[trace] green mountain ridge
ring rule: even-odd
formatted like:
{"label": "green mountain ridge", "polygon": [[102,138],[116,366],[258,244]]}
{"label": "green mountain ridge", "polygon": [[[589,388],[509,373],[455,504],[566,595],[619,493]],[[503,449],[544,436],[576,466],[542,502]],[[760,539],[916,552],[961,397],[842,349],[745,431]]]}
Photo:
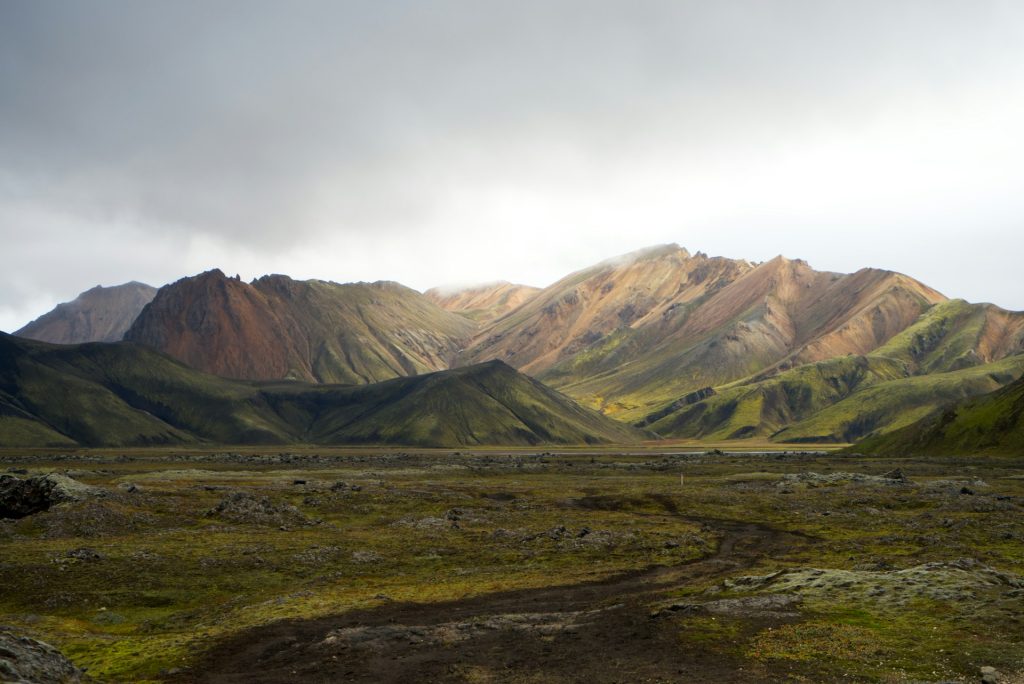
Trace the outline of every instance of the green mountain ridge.
{"label": "green mountain ridge", "polygon": [[[847,442],[906,426],[936,409],[957,400],[989,393],[1017,379],[1024,371],[1024,356],[1017,354],[986,363],[994,336],[1004,338],[1005,328],[992,324],[992,318],[1010,314],[990,305],[973,305],[957,299],[934,305],[913,324],[868,355],[850,355],[784,369],[777,368],[731,384],[714,388],[699,400],[677,400],[637,422],[667,437],[714,439],[732,439],[756,436],[782,442]],[[1021,342],[1011,340],[1010,348],[1019,348]],[[997,342],[1005,347],[1006,341],[1000,338]]]}
{"label": "green mountain ridge", "polygon": [[988,395],[970,399],[934,412],[918,421],[892,432],[865,440],[849,450],[859,453],[886,455],[964,455],[976,453],[1019,455],[1024,452],[1024,377]]}
{"label": "green mountain ridge", "polygon": [[593,412],[502,363],[495,362],[367,385],[314,385],[298,382],[234,381],[196,371],[163,354],[132,343],[56,346],[0,334],[0,446],[119,446],[204,443],[227,444],[396,444],[419,446],[574,444],[638,441],[650,435]]}

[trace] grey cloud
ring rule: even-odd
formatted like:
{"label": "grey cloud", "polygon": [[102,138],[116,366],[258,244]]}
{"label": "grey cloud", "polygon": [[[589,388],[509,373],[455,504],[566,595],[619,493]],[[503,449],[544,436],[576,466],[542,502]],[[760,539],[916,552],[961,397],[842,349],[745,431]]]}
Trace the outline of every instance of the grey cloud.
{"label": "grey cloud", "polygon": [[[746,148],[754,161],[771,147],[799,145],[808,130],[848,125],[901,108],[904,100],[989,75],[1021,75],[1024,11],[1015,2],[641,1],[408,2],[128,1],[57,2],[0,1],[0,206],[30,206],[81,221],[77,230],[109,242],[109,253],[130,251],[101,226],[116,221],[137,226],[140,247],[150,233],[182,241],[208,235],[271,255],[300,241],[317,241],[324,233],[410,235],[446,219],[453,196],[476,193],[485,184],[532,183],[548,174],[582,184],[613,177],[619,167],[660,155],[714,160],[724,146]],[[3,224],[0,235],[7,242],[33,239],[27,227]],[[36,282],[68,277],[39,270]],[[562,171],[560,154],[572,160]]]}

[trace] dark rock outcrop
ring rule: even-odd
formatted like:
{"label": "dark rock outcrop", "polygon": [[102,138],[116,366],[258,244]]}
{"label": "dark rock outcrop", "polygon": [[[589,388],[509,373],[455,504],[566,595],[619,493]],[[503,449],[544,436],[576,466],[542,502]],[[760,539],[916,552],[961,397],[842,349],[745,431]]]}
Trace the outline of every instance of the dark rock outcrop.
{"label": "dark rock outcrop", "polygon": [[7,684],[77,684],[82,681],[82,671],[75,667],[60,651],[46,643],[18,634],[0,626],[0,682]]}
{"label": "dark rock outcrop", "polygon": [[61,503],[79,501],[97,494],[97,489],[79,482],[59,473],[51,473],[46,475],[39,475],[23,479],[8,475],[0,475],[0,518],[20,518],[47,510],[51,507]]}

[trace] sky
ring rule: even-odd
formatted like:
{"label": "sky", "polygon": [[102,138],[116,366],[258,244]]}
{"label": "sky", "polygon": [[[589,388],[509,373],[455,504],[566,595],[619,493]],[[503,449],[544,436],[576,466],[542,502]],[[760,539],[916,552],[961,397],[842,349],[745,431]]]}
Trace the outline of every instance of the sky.
{"label": "sky", "polygon": [[868,266],[900,270],[951,296],[1024,310],[1024,3],[1014,0],[856,0],[707,0],[328,1],[0,0],[0,330],[11,331],[87,288],[139,280],[156,286],[215,267],[247,279],[270,273],[338,281],[396,280],[416,289],[503,280],[544,286],[577,269],[645,246],[674,242],[694,251],[760,262],[777,254],[808,260],[817,269],[849,272]]}

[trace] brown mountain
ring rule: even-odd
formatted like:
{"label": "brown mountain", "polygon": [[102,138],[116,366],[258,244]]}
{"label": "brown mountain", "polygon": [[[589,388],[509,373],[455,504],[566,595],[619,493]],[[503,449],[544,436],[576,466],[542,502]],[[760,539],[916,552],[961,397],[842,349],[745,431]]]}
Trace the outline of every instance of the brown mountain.
{"label": "brown mountain", "polygon": [[158,349],[198,369],[226,377],[242,379],[269,379],[286,378],[317,382],[358,384],[446,369],[451,357],[475,329],[475,324],[464,317],[442,309],[416,291],[392,282],[341,284],[316,280],[298,281],[279,275],[266,276],[248,283],[226,277],[218,269],[178,281],[163,288],[139,316],[124,338]]}
{"label": "brown mountain", "polygon": [[539,292],[540,288],[510,283],[506,281],[496,282],[463,289],[432,288],[423,293],[426,297],[446,310],[462,314],[480,323],[488,323],[523,305]]}
{"label": "brown mountain", "polygon": [[836,356],[868,353],[910,325],[932,305],[945,299],[941,294],[902,274],[870,268],[847,275],[815,271],[803,261],[779,257],[760,264],[690,253],[674,244],[629,254],[570,275],[546,289],[517,310],[483,329],[459,360],[472,363],[495,357],[542,379],[579,400],[625,419],[638,419],[657,407],[703,387],[721,385],[774,369],[781,369]]}
{"label": "brown mountain", "polygon": [[157,291],[154,287],[134,281],[122,285],[107,287],[97,286],[81,294],[73,301],[60,304],[51,311],[36,319],[13,334],[20,337],[58,344],[73,344],[98,341],[105,342],[119,341],[141,311],[153,298]]}

